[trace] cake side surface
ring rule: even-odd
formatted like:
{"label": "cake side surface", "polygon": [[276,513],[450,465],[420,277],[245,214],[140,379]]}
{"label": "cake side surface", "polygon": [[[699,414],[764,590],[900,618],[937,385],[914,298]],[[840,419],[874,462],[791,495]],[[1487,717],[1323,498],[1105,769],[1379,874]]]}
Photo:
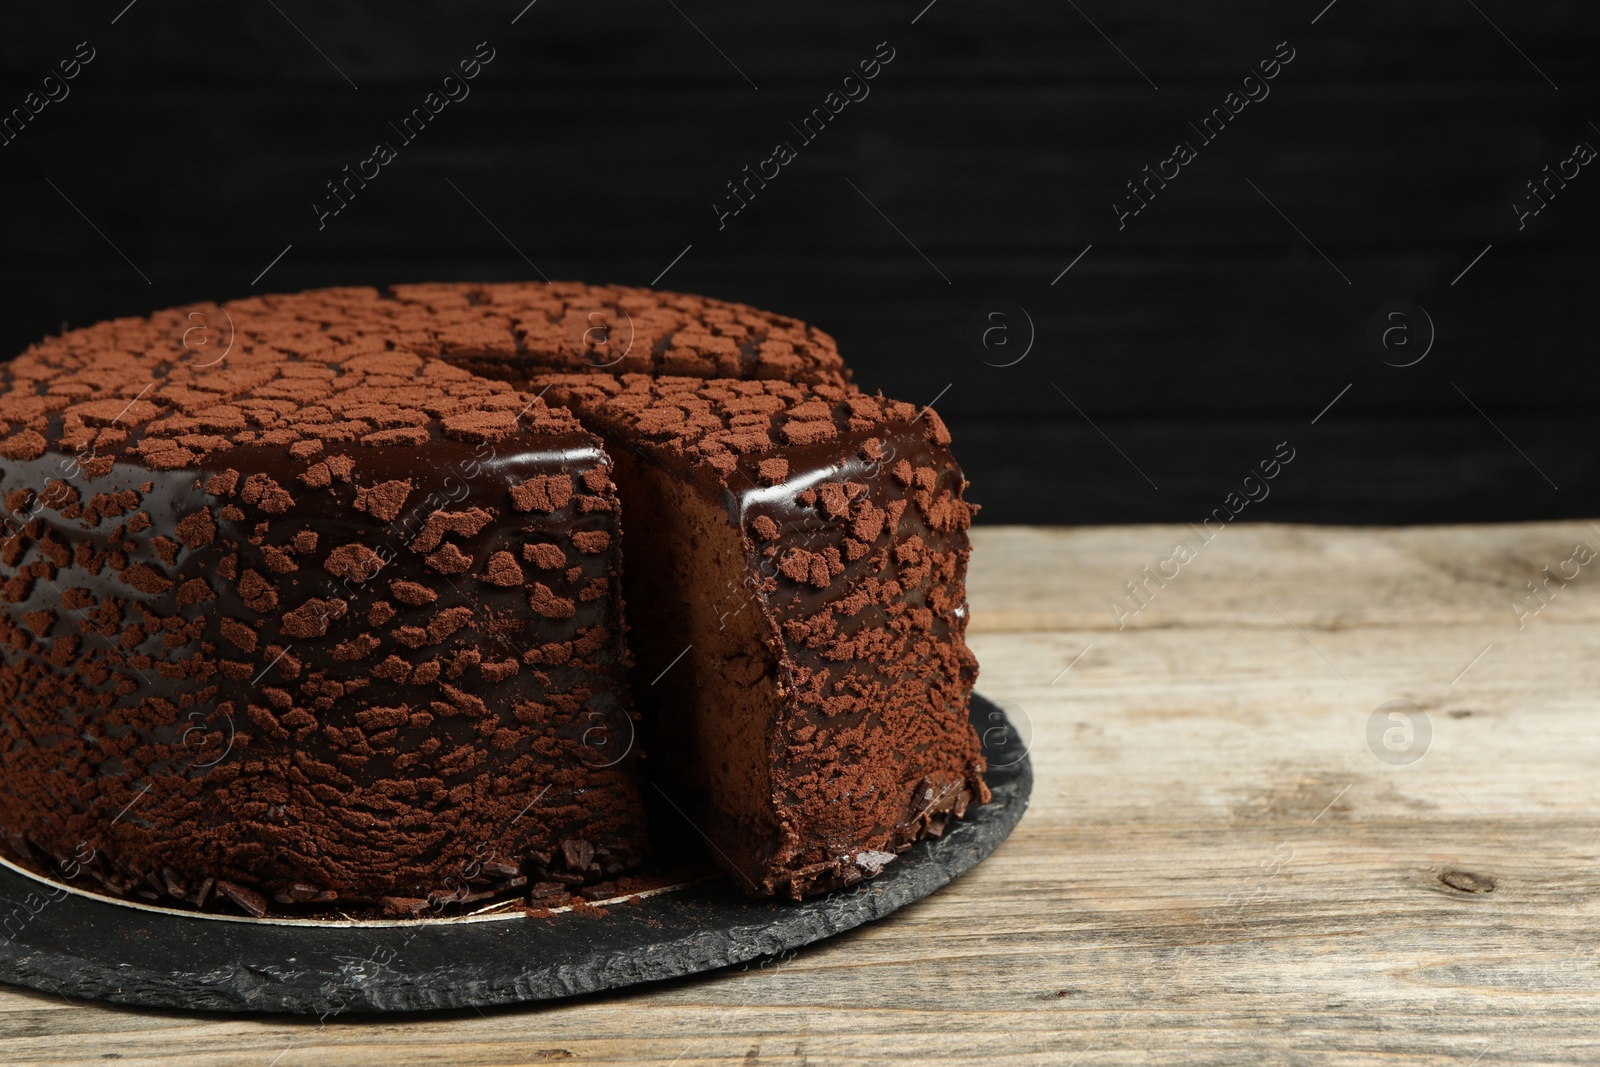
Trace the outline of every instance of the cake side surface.
{"label": "cake side surface", "polygon": [[[977,666],[965,643],[967,534],[973,508],[961,499],[965,482],[948,450],[949,436],[935,413],[838,386],[628,376],[615,380],[555,375],[541,380],[552,402],[570,407],[619,456],[630,450],[640,458],[619,481],[626,509],[654,483],[653,515],[698,536],[677,538],[698,582],[650,580],[662,589],[628,585],[635,629],[658,628],[656,640],[639,635],[635,686],[654,751],[693,750],[663,762],[672,786],[693,800],[723,859],[758,892],[800,896],[870,877],[921,836],[940,834],[948,819],[987,799],[980,746],[965,714]],[[766,736],[766,797],[753,804],[751,784],[721,767],[718,754],[739,749],[753,715]],[[740,547],[737,564],[728,562],[728,538]],[[652,680],[680,650],[683,660]],[[692,487],[671,500],[673,484]]]}
{"label": "cake side surface", "polygon": [[0,493],[6,512],[0,551],[0,827],[15,854],[48,870],[83,869],[115,893],[200,903],[219,892],[252,913],[275,903],[381,901],[401,910],[540,883],[576,884],[620,873],[646,853],[621,617],[617,501],[605,452],[572,418],[513,388],[301,314],[245,316],[224,359],[185,345],[191,311],[177,309],[140,320],[119,320],[46,341],[0,369]]}

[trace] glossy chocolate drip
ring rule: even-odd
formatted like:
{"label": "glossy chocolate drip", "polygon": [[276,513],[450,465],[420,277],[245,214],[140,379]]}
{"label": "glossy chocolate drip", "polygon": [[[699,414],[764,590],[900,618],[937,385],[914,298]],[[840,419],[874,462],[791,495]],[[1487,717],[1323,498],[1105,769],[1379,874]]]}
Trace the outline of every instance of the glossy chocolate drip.
{"label": "glossy chocolate drip", "polygon": [[[882,500],[898,491],[883,484],[894,464],[902,460],[939,471],[935,491],[959,495],[965,483],[948,450],[933,444],[913,424],[898,420],[880,428],[843,432],[839,440],[825,445],[792,446],[783,452],[790,468],[787,477],[775,485],[758,485],[759,462],[746,460],[726,491],[730,523],[745,531],[758,516],[774,521],[784,553],[799,549],[815,552],[825,547],[839,548],[850,532],[844,519],[828,517],[819,507],[800,504],[798,495],[833,483]],[[779,621],[811,615],[848,595],[857,578],[872,568],[870,556],[846,562],[842,576],[820,589],[802,583],[785,583],[765,601]],[[941,551],[965,550],[966,535],[933,531],[916,509],[907,508],[902,517],[896,536],[917,535]],[[779,573],[779,557],[753,554],[752,567],[767,578]],[[920,605],[925,591],[920,585],[905,590],[906,602]],[[871,440],[882,446],[880,457],[868,460],[861,449]],[[845,625],[859,627],[870,622],[857,617]],[[965,615],[965,597],[960,614]]]}

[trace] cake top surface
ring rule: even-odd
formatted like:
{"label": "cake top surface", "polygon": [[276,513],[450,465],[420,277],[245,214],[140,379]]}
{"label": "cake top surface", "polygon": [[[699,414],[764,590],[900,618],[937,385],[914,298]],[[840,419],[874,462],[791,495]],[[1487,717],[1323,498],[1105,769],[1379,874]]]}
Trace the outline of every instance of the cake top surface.
{"label": "cake top surface", "polygon": [[572,407],[597,431],[624,430],[658,451],[702,462],[726,475],[753,462],[764,480],[781,481],[787,465],[779,454],[816,446],[824,449],[883,432],[890,424],[917,428],[930,442],[942,446],[949,445],[949,432],[932,408],[919,415],[915,405],[867,394],[849,386],[762,380],[749,381],[646,375],[548,375],[532,381],[555,404]]}
{"label": "cake top surface", "polygon": [[832,337],[796,319],[744,305],[693,295],[620,286],[593,286],[570,282],[401,285],[387,294],[414,320],[418,310],[433,317],[415,328],[420,335],[407,341],[441,357],[529,362],[555,369],[750,379],[777,379],[842,383],[849,377]]}
{"label": "cake top surface", "polygon": [[540,370],[582,371],[600,376],[626,370],[750,378],[781,376],[844,382],[842,364],[831,339],[792,318],[680,293],[561,283],[473,283],[325,289],[166,309],[146,316],[108,321],[40,341],[0,370],[0,457],[31,460],[55,442],[108,469],[115,453],[135,455],[152,470],[194,466],[213,453],[245,445],[287,446],[308,456],[337,441],[373,446],[421,443],[439,434],[471,441],[494,439],[517,430],[577,433],[578,423],[513,386]]}
{"label": "cake top surface", "polygon": [[576,420],[503,382],[487,380],[452,365],[356,337],[299,354],[239,335],[227,356],[198,358],[184,346],[184,332],[194,325],[183,308],[144,318],[107,322],[43,341],[0,369],[0,456],[14,460],[36,459],[51,446],[87,458],[83,465],[92,478],[108,471],[117,456],[134,457],[151,471],[196,467],[215,454],[250,445],[285,447],[294,458],[315,458],[327,445],[350,444],[368,447],[421,444],[439,436],[468,441],[496,440],[517,431],[545,434],[581,434]]}

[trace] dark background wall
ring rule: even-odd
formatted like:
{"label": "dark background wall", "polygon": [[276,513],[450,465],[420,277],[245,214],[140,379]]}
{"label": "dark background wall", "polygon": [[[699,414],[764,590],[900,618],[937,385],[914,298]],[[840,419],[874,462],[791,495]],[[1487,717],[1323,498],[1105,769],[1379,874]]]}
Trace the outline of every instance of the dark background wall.
{"label": "dark background wall", "polygon": [[[0,42],[0,111],[13,108],[85,40],[96,58],[0,150],[1,350],[11,353],[60,328],[177,303],[326,285],[547,276],[635,284],[659,283],[793,313],[836,334],[862,385],[938,408],[950,424],[987,522],[1199,521],[1285,440],[1296,456],[1240,519],[1391,523],[1592,516],[1600,479],[1594,440],[1600,162],[1583,167],[1521,229],[1514,203],[1536,206],[1525,185],[1600,139],[1595,75],[1600,13],[1592,3],[1444,0],[1398,5],[1356,0],[1208,4],[938,0],[821,4],[649,0],[351,4],[248,0],[233,4],[112,0],[8,6]],[[390,129],[484,40],[496,58],[409,146]],[[791,129],[885,40],[895,57],[809,146]],[[1209,145],[1192,128],[1286,41],[1295,56]],[[384,138],[400,156],[320,231],[312,204]],[[713,203],[784,139],[799,156],[720,229]],[[1114,204],[1183,139],[1198,156],[1120,229]],[[1387,362],[1367,337],[1376,310],[1403,299]],[[973,318],[992,300],[1008,302],[988,345],[970,343]]]}

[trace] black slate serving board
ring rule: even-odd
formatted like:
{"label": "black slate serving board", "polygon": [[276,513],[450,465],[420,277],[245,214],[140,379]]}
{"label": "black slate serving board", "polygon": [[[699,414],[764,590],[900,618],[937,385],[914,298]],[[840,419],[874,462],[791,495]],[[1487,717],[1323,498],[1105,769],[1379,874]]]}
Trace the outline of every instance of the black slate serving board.
{"label": "black slate serving board", "polygon": [[316,1015],[481,1007],[554,999],[698,973],[792,950],[884,916],[937,890],[987,857],[1020,821],[1032,789],[1032,773],[1024,735],[997,705],[975,694],[968,710],[992,765],[987,777],[994,799],[951,825],[942,838],[917,844],[873,880],[805,902],[750,901],[724,876],[662,891],[632,904],[603,904],[604,915],[568,911],[537,918],[523,914],[403,921],[264,920],[192,913],[130,904],[59,887],[7,865],[0,868],[0,915],[10,915],[0,933],[0,980],[78,998],[169,1009],[280,1012]]}

